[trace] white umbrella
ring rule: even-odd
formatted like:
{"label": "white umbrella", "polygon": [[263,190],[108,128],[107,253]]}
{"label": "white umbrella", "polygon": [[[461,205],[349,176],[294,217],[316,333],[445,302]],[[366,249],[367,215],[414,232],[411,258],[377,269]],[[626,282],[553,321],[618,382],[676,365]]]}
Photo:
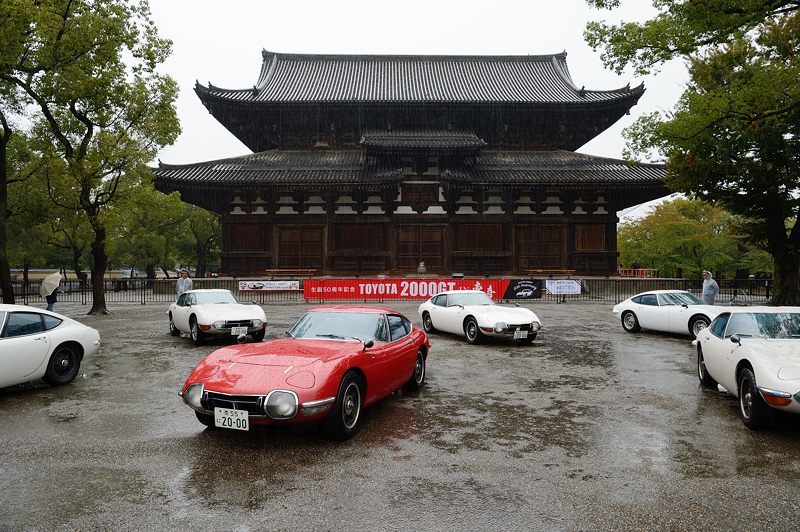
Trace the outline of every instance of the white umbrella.
{"label": "white umbrella", "polygon": [[40,288],[40,294],[42,297],[46,297],[50,295],[53,291],[57,289],[61,281],[61,274],[57,272],[46,276],[42,282]]}

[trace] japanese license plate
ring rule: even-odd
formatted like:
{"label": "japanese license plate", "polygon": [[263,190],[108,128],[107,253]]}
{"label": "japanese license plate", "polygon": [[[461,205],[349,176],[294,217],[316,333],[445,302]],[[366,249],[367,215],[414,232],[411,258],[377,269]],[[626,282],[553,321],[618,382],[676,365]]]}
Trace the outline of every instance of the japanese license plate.
{"label": "japanese license plate", "polygon": [[236,327],[232,327],[231,330],[231,335],[236,336],[238,336],[244,334],[246,335],[249,329],[245,326],[238,326]]}
{"label": "japanese license plate", "polygon": [[229,409],[216,407],[214,409],[215,426],[224,428],[248,431],[249,429],[249,423],[248,412],[244,410]]}
{"label": "japanese license plate", "polygon": [[528,336],[528,331],[524,330],[516,330],[518,331],[514,331],[513,338],[516,339],[526,339]]}

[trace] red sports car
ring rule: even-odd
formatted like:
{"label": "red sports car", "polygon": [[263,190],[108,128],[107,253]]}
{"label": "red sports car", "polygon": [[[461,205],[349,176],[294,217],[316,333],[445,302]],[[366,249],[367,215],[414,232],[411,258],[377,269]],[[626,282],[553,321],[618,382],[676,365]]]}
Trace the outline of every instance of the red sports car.
{"label": "red sports car", "polygon": [[207,426],[244,430],[257,425],[320,420],[328,437],[343,440],[352,437],[358,430],[362,409],[404,386],[415,390],[424,384],[427,357],[430,345],[425,333],[411,324],[407,317],[391,309],[376,307],[331,306],[315,308],[305,313],[289,330],[286,338],[260,343],[224,347],[208,355],[192,370],[180,394],[187,405],[194,409],[198,419]]}

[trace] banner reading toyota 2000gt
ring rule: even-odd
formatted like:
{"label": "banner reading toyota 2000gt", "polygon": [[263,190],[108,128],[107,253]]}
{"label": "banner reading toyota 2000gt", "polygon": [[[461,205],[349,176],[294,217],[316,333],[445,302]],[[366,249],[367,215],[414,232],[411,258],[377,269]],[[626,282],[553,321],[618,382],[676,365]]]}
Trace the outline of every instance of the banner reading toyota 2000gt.
{"label": "banner reading toyota 2000gt", "polygon": [[304,298],[311,300],[351,300],[355,299],[378,300],[393,300],[426,299],[440,292],[448,290],[458,290],[463,289],[484,291],[493,299],[498,300],[503,299],[510,280],[504,279],[405,279],[376,278],[374,279],[310,279],[304,281]]}

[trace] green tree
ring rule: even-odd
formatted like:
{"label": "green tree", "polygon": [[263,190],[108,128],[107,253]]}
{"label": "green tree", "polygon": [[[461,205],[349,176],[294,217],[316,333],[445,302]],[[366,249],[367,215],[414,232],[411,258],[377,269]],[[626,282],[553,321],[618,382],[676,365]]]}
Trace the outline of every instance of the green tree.
{"label": "green tree", "polygon": [[618,247],[623,265],[638,262],[645,268],[659,268],[660,275],[666,277],[688,277],[699,278],[702,271],[707,269],[725,277],[734,277],[738,271],[765,272],[771,271],[771,266],[762,253],[752,251],[742,245],[741,230],[741,220],[719,207],[700,201],[679,198],[656,206],[651,213],[640,219],[621,225],[618,230]]}
{"label": "green tree", "polygon": [[174,104],[177,94],[176,84],[170,77],[159,74],[156,69],[170,53],[171,42],[159,38],[151,18],[148,1],[97,0],[4,0],[0,5],[0,22],[13,30],[15,37],[23,36],[22,44],[0,54],[0,91],[27,105],[39,154],[46,164],[51,196],[61,208],[85,213],[93,234],[91,245],[93,304],[89,314],[107,313],[103,282],[107,263],[105,210],[118,199],[119,185],[128,179],[141,180],[149,173],[147,166],[161,146],[174,142],[179,130]]}
{"label": "green tree", "polygon": [[[637,154],[655,149],[666,161],[668,173],[667,182],[671,188],[720,206],[747,221],[746,230],[751,242],[762,246],[773,257],[775,283],[772,304],[800,304],[800,228],[796,222],[800,209],[800,57],[800,1],[657,0],[653,2],[660,14],[641,24],[627,23],[616,26],[592,22],[586,30],[587,41],[596,48],[602,47],[604,63],[618,71],[628,66],[645,73],[672,58],[684,58],[689,64],[690,81],[674,111],[644,116],[626,132],[630,149]],[[587,0],[596,6],[613,8],[619,4],[617,0]]]}

